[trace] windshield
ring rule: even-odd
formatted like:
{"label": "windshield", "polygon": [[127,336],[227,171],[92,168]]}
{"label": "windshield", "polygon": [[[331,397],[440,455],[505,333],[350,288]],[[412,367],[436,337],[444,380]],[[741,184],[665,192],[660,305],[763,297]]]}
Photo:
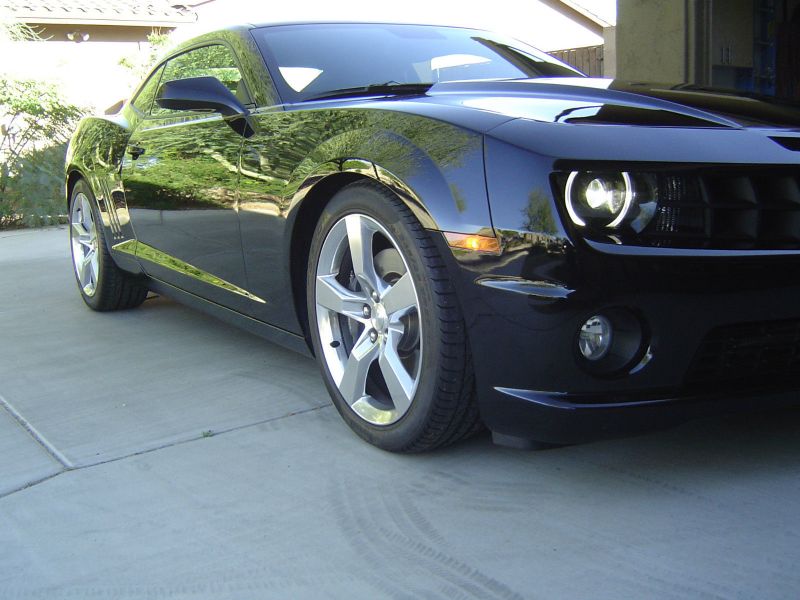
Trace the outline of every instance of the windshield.
{"label": "windshield", "polygon": [[483,31],[456,28],[414,25],[370,24],[309,24],[302,25],[270,26],[254,29],[253,34],[268,65],[283,99],[288,102],[299,102],[339,90],[383,84],[411,84],[494,79],[512,79],[546,77],[576,77],[579,73],[542,52],[511,39],[505,39]]}

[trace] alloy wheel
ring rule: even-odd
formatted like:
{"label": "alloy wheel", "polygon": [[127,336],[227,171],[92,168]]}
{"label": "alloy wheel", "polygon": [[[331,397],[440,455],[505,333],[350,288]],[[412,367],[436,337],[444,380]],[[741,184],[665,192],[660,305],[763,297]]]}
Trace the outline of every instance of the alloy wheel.
{"label": "alloy wheel", "polygon": [[410,409],[419,383],[423,353],[421,330],[420,305],[414,283],[406,261],[397,244],[385,227],[369,216],[362,214],[348,214],[335,223],[324,240],[316,270],[315,300],[318,331],[324,360],[334,382],[345,401],[358,416],[373,425],[389,425],[401,419]]}
{"label": "alloy wheel", "polygon": [[97,229],[89,198],[80,191],[73,200],[70,217],[72,257],[77,278],[83,293],[90,297],[94,295],[97,289],[99,269],[98,256],[98,240]]}

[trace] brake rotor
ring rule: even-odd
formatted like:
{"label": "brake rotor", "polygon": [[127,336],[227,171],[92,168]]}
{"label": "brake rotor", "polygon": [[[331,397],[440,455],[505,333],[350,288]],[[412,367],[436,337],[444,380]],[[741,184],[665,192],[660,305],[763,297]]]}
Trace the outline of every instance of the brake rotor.
{"label": "brake rotor", "polygon": [[[395,284],[407,271],[401,256],[395,248],[387,248],[377,253],[374,259],[375,270],[383,280],[391,285]],[[398,352],[402,358],[408,357],[417,349],[419,341],[419,319],[416,311],[402,316],[400,320],[404,326],[404,332],[398,344]]]}

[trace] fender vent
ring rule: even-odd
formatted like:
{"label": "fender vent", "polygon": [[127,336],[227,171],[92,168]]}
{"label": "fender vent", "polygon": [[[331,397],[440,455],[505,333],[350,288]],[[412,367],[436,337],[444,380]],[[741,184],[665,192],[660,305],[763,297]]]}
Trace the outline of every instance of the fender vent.
{"label": "fender vent", "polygon": [[792,151],[796,151],[800,152],[800,137],[771,137],[771,139],[785,148]]}

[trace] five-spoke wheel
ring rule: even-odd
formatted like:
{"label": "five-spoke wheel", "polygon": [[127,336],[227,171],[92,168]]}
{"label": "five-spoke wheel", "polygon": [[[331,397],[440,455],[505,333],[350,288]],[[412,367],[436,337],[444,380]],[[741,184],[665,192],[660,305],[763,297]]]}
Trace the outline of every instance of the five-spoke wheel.
{"label": "five-spoke wheel", "polygon": [[85,295],[91,297],[96,293],[99,272],[97,227],[94,218],[89,199],[83,191],[74,195],[70,215],[72,256],[78,282]]}
{"label": "five-spoke wheel", "polygon": [[479,428],[471,363],[464,324],[448,274],[430,236],[396,195],[378,183],[363,181],[344,186],[325,207],[313,235],[307,279],[307,303],[310,336],[323,376],[336,408],[351,428],[370,443],[388,450],[406,452],[427,450],[459,440]]}
{"label": "five-spoke wheel", "polygon": [[104,230],[94,195],[88,183],[83,179],[79,179],[71,189],[69,210],[71,251],[76,279],[83,300],[92,309],[102,311],[130,308],[140,305],[146,297],[147,289],[143,279],[120,269],[114,262],[105,239]]}
{"label": "five-spoke wheel", "polygon": [[316,315],[324,359],[334,381],[349,406],[363,419],[374,424],[390,424],[401,418],[410,408],[419,380],[423,350],[420,332],[420,308],[413,280],[405,260],[389,232],[373,218],[363,214],[353,213],[340,218],[326,235],[316,270]]}

